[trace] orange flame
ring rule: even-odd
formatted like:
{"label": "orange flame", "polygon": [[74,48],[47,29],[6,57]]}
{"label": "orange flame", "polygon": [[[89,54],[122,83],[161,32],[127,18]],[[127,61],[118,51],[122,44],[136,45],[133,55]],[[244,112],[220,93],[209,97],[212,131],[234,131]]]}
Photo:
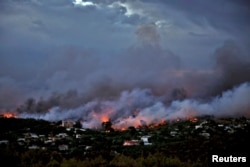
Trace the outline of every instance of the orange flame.
{"label": "orange flame", "polygon": [[108,122],[110,120],[108,116],[109,115],[102,114],[104,113],[100,114],[95,113],[94,112],[92,116],[97,119],[101,121],[99,122]]}
{"label": "orange flame", "polygon": [[101,122],[108,122],[109,121],[109,117],[107,115],[103,115],[102,117],[101,115]]}
{"label": "orange flame", "polygon": [[3,113],[2,117],[5,118],[17,118],[17,114],[16,116],[15,114],[10,112],[5,112],[7,113]]}
{"label": "orange flame", "polygon": [[126,131],[126,129],[127,128],[123,127],[119,130],[124,131]]}
{"label": "orange flame", "polygon": [[[127,130],[130,126],[137,128],[142,128],[145,126],[149,128],[156,128],[160,126],[165,125],[167,124],[167,120],[164,118],[163,118],[156,120],[152,120],[145,116],[139,115],[138,114],[140,110],[141,109],[136,109],[130,116],[124,117],[114,122],[110,122],[113,123],[112,128],[118,131],[123,131]],[[111,108],[107,108],[109,109],[106,109],[101,112],[97,112],[93,111],[92,114],[93,118],[101,123],[105,123],[111,121],[112,119],[111,120],[114,110]],[[186,120],[194,123],[198,121],[198,120],[195,116],[195,114],[191,111],[189,111],[187,116],[184,118],[176,118],[176,120],[172,120],[178,122]]]}
{"label": "orange flame", "polygon": [[93,111],[92,115],[93,117],[101,122],[106,122],[110,121],[110,116],[112,115],[113,109],[111,108],[106,108],[108,109],[104,110],[103,111],[98,113],[98,112]]}

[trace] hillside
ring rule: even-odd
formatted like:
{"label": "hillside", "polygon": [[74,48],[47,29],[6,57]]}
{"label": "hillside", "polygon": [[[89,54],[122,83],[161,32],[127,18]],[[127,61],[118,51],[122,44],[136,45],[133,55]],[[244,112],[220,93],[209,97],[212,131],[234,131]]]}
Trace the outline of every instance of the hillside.
{"label": "hillside", "polygon": [[129,127],[125,130],[120,131],[116,130],[108,131],[103,125],[103,129],[85,129],[81,128],[79,122],[66,127],[62,125],[62,121],[56,122],[48,122],[43,120],[8,118],[0,118],[0,140],[1,164],[5,163],[14,166],[78,166],[112,166],[172,166],[208,166],[211,158],[211,154],[228,155],[242,155],[246,156],[249,152],[249,140],[250,120],[245,118],[226,118],[216,119],[212,117],[206,117],[193,120],[180,120],[155,126]]}

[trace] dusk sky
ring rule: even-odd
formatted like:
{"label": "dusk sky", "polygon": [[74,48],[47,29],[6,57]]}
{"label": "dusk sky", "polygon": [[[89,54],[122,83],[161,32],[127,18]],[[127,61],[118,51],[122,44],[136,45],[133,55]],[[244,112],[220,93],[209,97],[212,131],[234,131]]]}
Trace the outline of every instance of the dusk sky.
{"label": "dusk sky", "polygon": [[[55,92],[63,94],[69,91],[74,91],[88,98],[83,100],[82,104],[89,100],[96,98],[103,98],[110,99],[117,96],[122,92],[137,89],[148,89],[156,96],[165,96],[170,100],[174,90],[184,90],[185,97],[192,98],[201,98],[215,96],[236,86],[250,81],[250,3],[246,0],[104,0],[0,0],[0,111],[14,109],[25,102],[26,98],[47,99]],[[245,89],[250,90],[249,84]]]}

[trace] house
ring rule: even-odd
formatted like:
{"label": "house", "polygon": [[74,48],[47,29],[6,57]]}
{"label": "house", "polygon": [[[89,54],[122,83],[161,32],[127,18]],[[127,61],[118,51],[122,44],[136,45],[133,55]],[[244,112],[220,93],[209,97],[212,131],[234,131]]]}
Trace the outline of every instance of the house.
{"label": "house", "polygon": [[80,134],[76,134],[76,139],[82,138],[81,137],[81,135]]}
{"label": "house", "polygon": [[142,142],[143,140],[144,145],[152,145],[152,143],[149,143],[148,139],[152,136],[142,136],[141,139]]}
{"label": "house", "polygon": [[2,144],[8,144],[10,142],[7,140],[1,140],[0,142],[0,146]]}
{"label": "house", "polygon": [[200,135],[208,139],[210,136],[210,134],[205,132],[201,133],[200,134]]}
{"label": "house", "polygon": [[196,129],[202,128],[202,125],[196,125],[195,128]]}
{"label": "house", "polygon": [[56,137],[63,138],[67,137],[68,135],[65,133],[60,133],[56,135]]}
{"label": "house", "polygon": [[62,123],[62,127],[71,128],[75,125],[75,122],[70,120],[63,120]]}
{"label": "house", "polygon": [[18,138],[17,141],[18,145],[23,146],[24,146],[26,141],[25,138]]}
{"label": "house", "polygon": [[44,135],[39,135],[40,142],[41,141],[42,141],[46,140],[46,136]]}
{"label": "house", "polygon": [[31,132],[30,137],[34,139],[38,139],[39,138],[37,134],[32,133]]}
{"label": "house", "polygon": [[171,131],[170,134],[172,136],[174,136],[178,133],[175,131]]}
{"label": "house", "polygon": [[18,142],[22,141],[25,142],[25,138],[18,138],[17,140]]}
{"label": "house", "polygon": [[79,130],[83,132],[87,131],[85,130],[87,129],[80,128]]}
{"label": "house", "polygon": [[144,145],[152,145],[152,143],[151,143],[147,142],[149,143],[144,143]]}
{"label": "house", "polygon": [[93,147],[91,146],[87,146],[86,145],[85,150],[89,150]]}
{"label": "house", "polygon": [[218,124],[218,128],[219,127],[221,128],[225,126],[222,124]]}
{"label": "house", "polygon": [[69,149],[68,146],[69,145],[63,144],[58,146],[59,151],[67,151]]}
{"label": "house", "polygon": [[33,146],[29,146],[28,149],[39,149],[40,147],[36,145],[31,145]]}
{"label": "house", "polygon": [[49,144],[53,143],[53,140],[49,139],[47,140],[46,141],[45,139],[44,144]]}
{"label": "house", "polygon": [[209,122],[205,120],[201,122],[200,125],[203,125],[208,123]]}
{"label": "house", "polygon": [[123,144],[123,146],[130,146],[139,145],[140,141],[138,140],[125,140]]}
{"label": "house", "polygon": [[234,129],[233,129],[229,126],[227,126],[223,129],[229,133],[234,133]]}

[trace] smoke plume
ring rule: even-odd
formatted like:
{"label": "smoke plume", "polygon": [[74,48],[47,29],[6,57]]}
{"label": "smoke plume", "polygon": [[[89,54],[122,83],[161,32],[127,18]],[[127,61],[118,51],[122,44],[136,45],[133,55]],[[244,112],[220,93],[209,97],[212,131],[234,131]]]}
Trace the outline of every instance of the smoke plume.
{"label": "smoke plume", "polygon": [[83,127],[93,128],[100,126],[102,121],[111,120],[114,127],[119,128],[130,126],[137,126],[176,119],[209,114],[217,116],[245,116],[249,117],[249,98],[250,66],[249,34],[250,26],[248,19],[250,15],[248,7],[239,1],[204,1],[193,0],[192,5],[188,5],[183,1],[120,1],[108,0],[104,1],[88,0],[88,2],[72,1],[53,2],[49,0],[39,1],[30,0],[22,1],[1,1],[0,17],[0,113],[15,111],[21,117],[29,117],[55,121],[68,119],[81,120]]}
{"label": "smoke plume", "polygon": [[100,128],[101,122],[111,120],[115,128],[125,128],[131,126],[141,126],[145,124],[147,125],[161,122],[162,121],[168,121],[176,119],[185,119],[198,116],[211,115],[219,117],[230,117],[241,116],[250,117],[250,105],[249,101],[250,97],[250,83],[244,83],[240,85],[222,93],[222,95],[215,97],[208,101],[201,101],[197,99],[174,100],[169,104],[164,104],[164,97],[154,96],[150,90],[146,89],[135,89],[131,91],[125,91],[120,94],[119,98],[112,100],[99,100],[91,101],[77,108],[65,109],[58,107],[51,108],[47,113],[39,114],[22,114],[22,117],[31,117],[39,119],[44,119],[50,121],[56,121],[68,119],[77,120],[82,120],[82,126],[86,128]]}
{"label": "smoke plume", "polygon": [[[98,56],[91,56],[87,53],[80,54],[80,52],[70,51],[65,55],[64,60],[58,60],[63,57],[55,57],[55,61],[49,62],[44,70],[41,74],[45,76],[51,75],[47,81],[49,89],[56,88],[54,93],[50,96],[37,98],[28,98],[24,104],[18,106],[17,111],[21,117],[43,119],[51,121],[56,121],[70,119],[77,120],[81,120],[83,127],[90,128],[100,127],[102,121],[111,120],[115,128],[121,128],[131,126],[138,126],[176,119],[193,117],[205,115],[224,116],[244,116],[249,117],[250,107],[249,108],[250,91],[249,80],[250,66],[249,59],[243,54],[238,46],[233,41],[227,41],[220,48],[216,49],[211,59],[214,64],[210,70],[193,70],[183,68],[179,57],[168,50],[163,49],[160,45],[153,45],[145,40],[137,46],[129,48],[121,57],[112,60],[113,63],[108,62],[104,63]],[[61,92],[56,90],[67,90],[67,88],[72,88],[65,92]],[[142,32],[148,30],[148,28],[143,27]],[[157,36],[155,31],[152,36]],[[154,38],[150,36],[145,39]],[[158,42],[153,39],[153,43]],[[69,59],[69,55],[74,56]],[[84,73],[79,73],[82,69]],[[2,79],[1,83],[6,82]],[[83,86],[78,87],[79,83]],[[11,92],[6,89],[7,93]],[[138,31],[142,31],[140,27]]]}

